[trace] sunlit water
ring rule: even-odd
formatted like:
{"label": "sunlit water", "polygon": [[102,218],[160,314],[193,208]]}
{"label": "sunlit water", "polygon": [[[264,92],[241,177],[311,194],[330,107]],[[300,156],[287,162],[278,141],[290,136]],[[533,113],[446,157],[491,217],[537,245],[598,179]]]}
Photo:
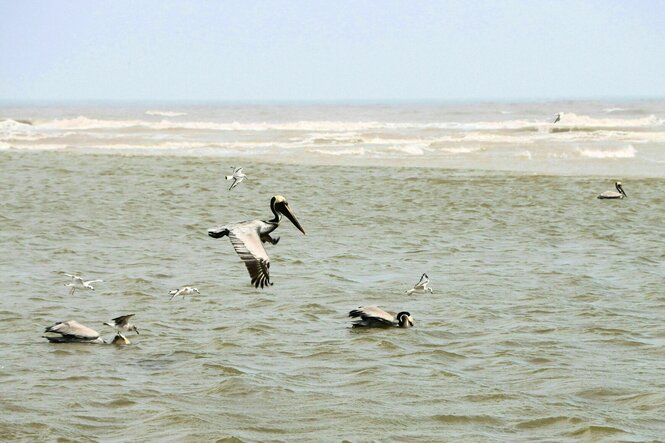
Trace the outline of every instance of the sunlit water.
{"label": "sunlit water", "polygon": [[[665,173],[628,177],[587,174],[559,175],[439,167],[412,167],[405,157],[401,167],[354,166],[348,156],[342,165],[313,165],[319,157],[281,164],[250,156],[205,155],[209,151],[162,153],[67,148],[56,152],[15,146],[0,153],[0,275],[4,276],[0,292],[0,436],[4,440],[116,440],[187,441],[235,438],[245,441],[570,441],[653,441],[665,436],[665,289]],[[282,241],[269,249],[273,287],[260,291],[250,286],[248,273],[227,239],[214,240],[205,234],[209,227],[237,220],[270,217],[269,198],[277,193],[285,195],[308,235],[302,235],[286,220],[275,233]],[[129,346],[54,345],[41,338],[44,327],[60,320],[75,319],[111,338],[113,331],[101,323],[131,311],[141,332]],[[376,304],[389,311],[409,310],[415,319],[414,329],[352,330],[346,313],[362,304]],[[65,271],[101,280],[94,291],[67,296]],[[594,197],[622,178],[628,199],[605,202]],[[223,176],[233,166],[242,165],[249,178],[230,193]],[[435,294],[404,296],[424,271],[430,276]],[[202,294],[169,301],[168,290],[185,285],[197,286]],[[600,166],[621,169],[635,158],[611,158]]]}

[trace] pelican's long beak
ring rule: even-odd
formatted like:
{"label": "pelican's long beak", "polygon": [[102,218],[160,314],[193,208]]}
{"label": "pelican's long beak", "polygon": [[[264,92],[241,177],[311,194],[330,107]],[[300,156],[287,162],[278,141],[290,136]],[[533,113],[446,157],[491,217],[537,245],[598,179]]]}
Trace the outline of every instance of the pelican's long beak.
{"label": "pelican's long beak", "polygon": [[288,204],[289,203],[284,202],[284,204],[280,205],[278,209],[281,213],[289,219],[297,228],[299,230],[304,234],[306,235],[305,231],[304,230],[292,212]]}
{"label": "pelican's long beak", "polygon": [[622,193],[627,199],[627,196],[625,192],[622,187],[622,185],[618,185],[617,188],[618,188],[620,193]]}

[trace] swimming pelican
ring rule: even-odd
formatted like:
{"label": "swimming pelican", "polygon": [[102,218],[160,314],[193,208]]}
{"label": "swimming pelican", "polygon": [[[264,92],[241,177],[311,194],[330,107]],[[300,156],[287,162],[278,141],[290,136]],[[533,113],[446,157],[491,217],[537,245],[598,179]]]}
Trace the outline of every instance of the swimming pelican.
{"label": "swimming pelican", "polygon": [[233,223],[224,226],[208,229],[208,235],[214,238],[220,238],[228,235],[235,250],[245,264],[250,275],[252,284],[257,288],[271,285],[269,274],[270,261],[262,243],[269,242],[274,245],[278,243],[279,237],[273,239],[270,234],[279,227],[282,213],[305,235],[305,232],[292,212],[286,199],[280,195],[276,195],[271,199],[270,208],[274,215],[273,219],[267,221],[257,220],[252,220]]}
{"label": "swimming pelican", "polygon": [[561,112],[559,113],[558,114],[557,112],[556,117],[553,123],[554,124],[555,124],[560,121],[561,117],[564,114]]}
{"label": "swimming pelican", "polygon": [[172,300],[176,297],[180,295],[182,295],[184,300],[185,295],[191,295],[195,293],[200,294],[199,290],[196,288],[185,286],[185,287],[173,289],[168,294],[172,296],[170,300]]}
{"label": "swimming pelican", "polygon": [[620,181],[616,181],[618,182],[615,182],[615,187],[618,191],[608,191],[604,192],[596,197],[599,199],[620,199],[627,198],[627,196],[623,189],[622,184]]}
{"label": "swimming pelican", "polygon": [[229,189],[229,191],[236,187],[239,184],[245,179],[248,177],[242,172],[243,168],[241,167],[231,167],[232,170],[233,168],[233,173],[229,176],[224,176],[227,181],[232,179],[234,180]]}
{"label": "swimming pelican", "polygon": [[112,319],[113,323],[105,322],[104,325],[107,325],[115,329],[119,332],[124,331],[128,332],[133,331],[139,334],[138,328],[134,325],[129,323],[129,319],[136,314],[127,314],[129,315],[120,316]]}
{"label": "swimming pelican", "polygon": [[422,293],[428,292],[433,294],[433,289],[428,286],[430,281],[426,273],[421,276],[419,283],[415,284],[413,288],[404,292],[408,295],[410,295],[415,292]]}
{"label": "swimming pelican", "polygon": [[102,282],[104,280],[95,280],[85,281],[78,275],[74,275],[66,273],[64,274],[72,278],[70,284],[65,284],[64,286],[70,287],[69,295],[73,295],[76,289],[82,290],[86,289],[94,291],[95,290],[91,283]]}
{"label": "swimming pelican", "polygon": [[73,320],[63,322],[58,322],[46,328],[44,333],[52,333],[61,334],[58,336],[42,336],[51,342],[58,343],[85,343],[108,344],[130,344],[130,342],[125,336],[118,332],[111,341],[105,341],[100,337],[98,332]]}
{"label": "swimming pelican", "polygon": [[370,306],[362,307],[363,306],[349,312],[349,317],[354,318],[360,317],[361,319],[352,323],[353,327],[397,327],[408,328],[414,326],[414,321],[409,312],[404,311],[400,312],[396,315],[391,314],[383,310],[376,306]]}

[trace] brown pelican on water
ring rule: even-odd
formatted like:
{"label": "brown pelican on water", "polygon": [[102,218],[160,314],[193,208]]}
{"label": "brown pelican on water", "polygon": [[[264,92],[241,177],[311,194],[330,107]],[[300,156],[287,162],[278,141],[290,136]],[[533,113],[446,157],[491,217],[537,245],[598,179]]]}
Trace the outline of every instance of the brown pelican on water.
{"label": "brown pelican on water", "polygon": [[627,198],[627,196],[623,189],[622,184],[622,183],[618,181],[616,182],[615,183],[615,187],[618,191],[608,191],[604,192],[596,197],[599,199],[620,199]]}
{"label": "brown pelican on water", "polygon": [[54,343],[85,343],[108,344],[130,344],[130,342],[125,336],[118,332],[111,341],[105,341],[100,337],[98,332],[73,320],[63,322],[58,322],[44,329],[46,333],[55,333],[59,336],[42,336]]}
{"label": "brown pelican on water", "polygon": [[249,272],[252,284],[257,288],[271,285],[269,274],[270,261],[262,243],[269,242],[274,245],[278,243],[279,237],[273,239],[269,234],[279,227],[282,215],[286,216],[304,235],[305,232],[291,210],[288,203],[282,195],[272,197],[270,206],[275,218],[267,221],[255,220],[243,221],[209,229],[207,234],[215,239],[228,236],[236,252],[245,264]]}
{"label": "brown pelican on water", "polygon": [[405,311],[400,312],[396,315],[393,315],[383,310],[376,306],[362,306],[349,312],[349,317],[354,318],[360,318],[360,320],[352,322],[353,327],[397,327],[408,328],[414,325],[413,319],[410,313]]}

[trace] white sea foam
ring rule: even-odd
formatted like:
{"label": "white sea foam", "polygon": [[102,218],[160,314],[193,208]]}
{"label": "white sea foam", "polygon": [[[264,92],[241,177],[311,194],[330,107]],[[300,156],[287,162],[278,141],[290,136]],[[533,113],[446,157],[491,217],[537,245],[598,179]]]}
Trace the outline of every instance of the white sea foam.
{"label": "white sea foam", "polygon": [[637,150],[631,145],[620,149],[605,150],[593,149],[579,149],[578,152],[582,157],[598,159],[616,159],[633,158],[636,156]]}
{"label": "white sea foam", "polygon": [[145,112],[145,114],[149,115],[158,116],[171,117],[184,116],[188,114],[183,112],[165,111],[153,110],[149,110]]}

